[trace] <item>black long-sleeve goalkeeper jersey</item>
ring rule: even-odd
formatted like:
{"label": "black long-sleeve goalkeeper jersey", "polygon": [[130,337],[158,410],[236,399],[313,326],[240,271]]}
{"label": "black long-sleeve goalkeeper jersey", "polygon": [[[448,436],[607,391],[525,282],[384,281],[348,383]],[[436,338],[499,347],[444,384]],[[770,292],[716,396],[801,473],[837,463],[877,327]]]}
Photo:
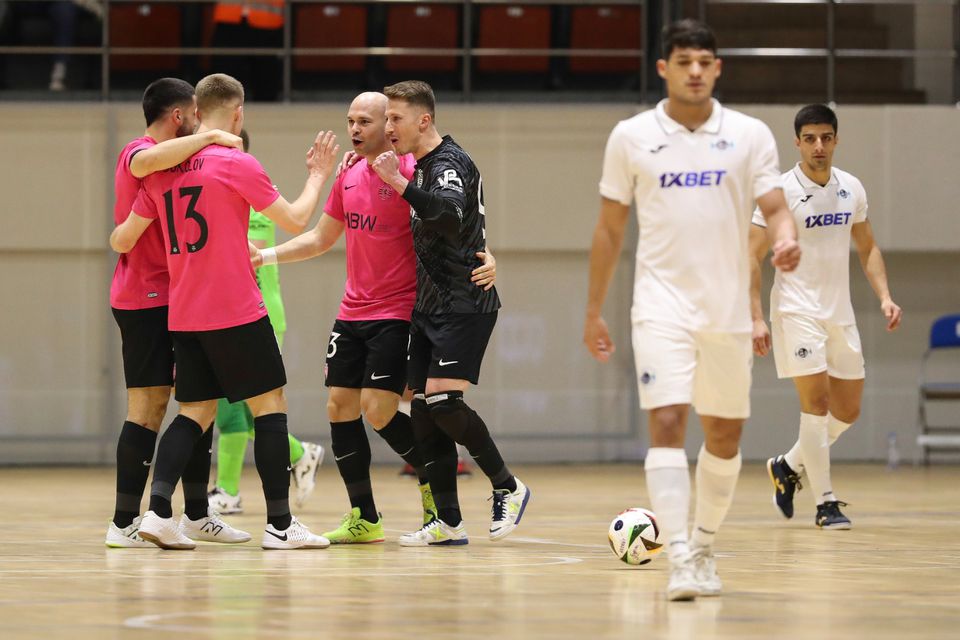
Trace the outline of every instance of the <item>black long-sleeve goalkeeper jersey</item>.
{"label": "black long-sleeve goalkeeper jersey", "polygon": [[470,281],[471,272],[483,263],[475,254],[486,249],[482,179],[478,169],[468,154],[449,136],[444,136],[440,144],[416,163],[414,177],[402,195],[411,205],[411,225],[417,262],[417,292],[415,310],[426,315],[449,313],[490,313],[501,307],[495,287],[487,291]]}

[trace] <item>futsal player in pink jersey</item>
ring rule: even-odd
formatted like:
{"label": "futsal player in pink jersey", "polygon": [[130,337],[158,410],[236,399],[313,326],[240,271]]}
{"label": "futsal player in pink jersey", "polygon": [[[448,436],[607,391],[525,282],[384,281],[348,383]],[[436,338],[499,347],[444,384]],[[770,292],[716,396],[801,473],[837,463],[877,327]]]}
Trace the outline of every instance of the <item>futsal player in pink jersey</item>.
{"label": "futsal player in pink jersey", "polygon": [[[158,225],[148,230],[135,249],[119,257],[111,283],[110,304],[121,334],[124,372],[127,389],[127,414],[118,439],[115,513],[107,531],[105,544],[113,548],[154,547],[139,537],[140,505],[154,452],[158,430],[166,410],[173,382],[173,348],[167,325],[169,279],[162,236]],[[146,175],[178,164],[209,144],[241,145],[240,137],[216,129],[193,135],[197,124],[194,88],[187,82],[174,78],[162,78],[150,84],[144,92],[142,106],[147,127],[144,134],[124,145],[116,164],[114,186],[115,197],[114,220],[118,225],[127,218]],[[209,443],[200,441],[183,475],[186,510],[183,521],[189,534],[208,541],[231,542],[250,537],[210,515],[199,494],[206,491],[210,463]]]}
{"label": "futsal player in pink jersey", "polygon": [[[170,325],[177,366],[176,396],[181,410],[162,437],[158,448],[149,509],[140,526],[140,536],[165,549],[190,549],[196,545],[184,535],[172,517],[171,496],[193,447],[209,428],[215,416],[218,398],[225,397],[232,402],[246,400],[255,419],[255,462],[263,484],[268,522],[261,542],[264,549],[326,548],[330,541],[313,533],[290,514],[286,401],[283,391],[286,379],[281,355],[250,263],[247,236],[250,207],[263,213],[287,231],[298,232],[303,228],[318,204],[323,184],[333,170],[338,147],[332,133],[320,133],[307,154],[308,179],[299,198],[290,204],[277,191],[256,158],[237,149],[210,146],[177,166],[147,178],[127,221],[115,230],[110,243],[119,250],[134,243],[155,218],[159,218],[165,244],[170,275]],[[237,134],[243,126],[243,87],[235,78],[216,73],[199,81],[196,94],[201,131],[216,127]]]}
{"label": "futsal player in pink jersey", "polygon": [[[416,265],[410,221],[410,205],[375,173],[368,163],[392,147],[385,135],[387,97],[380,93],[368,92],[354,98],[347,115],[348,132],[359,160],[340,173],[324,207],[324,213],[314,229],[272,249],[263,249],[255,259],[268,263],[304,260],[325,253],[346,232],[347,277],[344,294],[327,349],[325,383],[329,388],[328,407],[334,455],[352,506],[337,529],[322,534],[335,544],[383,542],[383,521],[376,508],[370,478],[371,451],[361,415],[397,454],[415,469],[419,480],[424,525],[437,516],[421,453],[415,442],[410,417],[397,409],[406,384],[407,350],[410,320],[416,297]],[[495,263],[491,255],[480,253],[488,261],[471,275],[478,286],[491,287],[495,278]],[[401,170],[409,179],[413,174],[415,161],[412,154],[400,157]]]}

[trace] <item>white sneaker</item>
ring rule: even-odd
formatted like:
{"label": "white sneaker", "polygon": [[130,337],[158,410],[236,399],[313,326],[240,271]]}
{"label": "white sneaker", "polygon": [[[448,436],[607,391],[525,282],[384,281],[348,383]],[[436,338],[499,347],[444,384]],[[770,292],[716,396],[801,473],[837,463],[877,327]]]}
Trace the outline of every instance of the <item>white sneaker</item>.
{"label": "white sneaker", "polygon": [[153,544],[141,538],[138,534],[142,516],[137,516],[130,525],[122,529],[116,526],[113,521],[110,522],[106,536],[105,543],[107,547],[114,548],[154,548]]}
{"label": "white sneaker", "polygon": [[316,475],[325,453],[324,448],[320,445],[307,442],[301,442],[304,449],[303,455],[291,469],[293,484],[296,490],[295,503],[300,508],[314,490]]}
{"label": "white sneaker", "polygon": [[456,546],[469,544],[468,538],[463,522],[453,527],[438,519],[434,519],[417,531],[401,535],[398,540],[400,545],[406,547],[441,546]]}
{"label": "white sneaker", "polygon": [[186,536],[195,541],[203,541],[219,543],[232,544],[248,542],[252,537],[249,533],[235,528],[221,519],[215,510],[210,509],[207,516],[194,521],[185,514],[181,516],[180,527]]}
{"label": "white sneaker", "polygon": [[240,495],[232,496],[220,487],[216,487],[208,493],[208,503],[209,507],[221,515],[242,514],[243,512],[242,500]]}
{"label": "white sneaker", "polygon": [[511,533],[519,523],[532,493],[519,479],[515,478],[517,489],[512,493],[506,490],[493,490],[492,520],[489,531],[489,540],[496,541],[502,539]]}
{"label": "white sneaker", "polygon": [[700,586],[696,576],[696,567],[692,554],[681,561],[676,563],[671,562],[670,575],[667,588],[667,600],[672,601],[694,600],[700,593]]}
{"label": "white sneaker", "polygon": [[186,536],[177,522],[173,517],[167,518],[162,518],[152,511],[147,511],[142,518],[140,525],[139,534],[142,539],[146,540],[163,549],[176,550],[191,550],[196,547],[196,543]]}
{"label": "white sneaker", "polygon": [[262,549],[324,549],[330,546],[330,542],[327,538],[311,533],[307,527],[301,523],[294,517],[289,527],[285,530],[279,530],[269,524],[265,529],[262,542]]}
{"label": "white sneaker", "polygon": [[691,553],[694,564],[695,577],[700,588],[700,596],[719,596],[722,592],[722,583],[717,573],[715,561],[711,547],[703,546],[691,546]]}

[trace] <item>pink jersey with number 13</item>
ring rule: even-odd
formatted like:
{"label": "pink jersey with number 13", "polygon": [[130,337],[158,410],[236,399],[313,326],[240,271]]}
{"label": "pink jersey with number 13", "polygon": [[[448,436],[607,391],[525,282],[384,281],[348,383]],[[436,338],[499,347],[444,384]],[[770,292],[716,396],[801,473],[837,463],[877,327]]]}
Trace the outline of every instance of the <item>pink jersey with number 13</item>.
{"label": "pink jersey with number 13", "polygon": [[133,208],[135,214],[148,218],[158,218],[162,228],[170,276],[169,329],[175,331],[206,331],[243,325],[257,320],[267,314],[250,262],[247,238],[250,208],[261,211],[271,205],[279,195],[260,163],[252,156],[237,149],[210,145],[176,167],[147,176]]}

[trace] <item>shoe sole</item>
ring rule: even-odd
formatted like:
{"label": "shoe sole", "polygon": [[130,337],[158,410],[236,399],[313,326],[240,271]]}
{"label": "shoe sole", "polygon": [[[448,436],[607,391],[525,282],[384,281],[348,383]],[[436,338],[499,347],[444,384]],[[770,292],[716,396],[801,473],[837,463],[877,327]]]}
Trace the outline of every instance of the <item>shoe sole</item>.
{"label": "shoe sole", "polygon": [[691,601],[696,599],[701,593],[697,587],[689,587],[688,588],[675,590],[674,592],[667,592],[667,601]]}
{"label": "shoe sole", "polygon": [[157,536],[149,532],[145,532],[141,530],[139,534],[141,538],[151,543],[164,550],[194,550],[196,546],[195,544],[190,545],[178,543],[169,544],[164,542]]}
{"label": "shoe sole", "polygon": [[775,507],[778,513],[785,519],[792,519],[792,515],[787,515],[780,506],[776,499],[778,489],[772,467],[775,460],[773,457],[767,460],[766,466],[770,480],[774,487],[775,492],[772,501],[772,503]]}
{"label": "shoe sole", "polygon": [[526,507],[533,493],[527,488],[526,495],[521,505],[517,518],[511,527],[504,532],[502,529],[495,534],[491,533],[489,537],[491,541],[497,541],[506,537],[516,529],[520,522]]}
{"label": "shoe sole", "polygon": [[398,541],[398,543],[401,547],[414,548],[420,547],[453,546],[463,546],[469,544],[469,539],[458,539],[456,540],[448,540],[440,542],[416,543],[406,543],[402,541]]}
{"label": "shoe sole", "polygon": [[819,529],[826,530],[848,530],[852,528],[852,523],[839,523],[841,524],[827,525],[817,525]]}
{"label": "shoe sole", "polygon": [[199,537],[194,537],[188,534],[184,534],[192,540],[196,542],[206,542],[218,544],[240,544],[248,542],[252,540],[252,536],[248,536],[247,538],[243,539],[233,540],[229,540],[209,538]]}
{"label": "shoe sole", "polygon": [[[295,481],[298,489],[298,494],[296,500],[295,500],[297,507],[302,507],[306,500],[312,493],[315,488],[316,480],[317,475],[325,454],[325,450],[321,448],[318,456],[317,457],[317,461],[313,471],[313,485],[305,495],[300,496],[299,484]],[[296,479],[296,475],[294,475],[294,481]]]}
{"label": "shoe sole", "polygon": [[[330,545],[357,545],[374,544],[381,543],[385,542],[385,538],[379,538],[381,539],[362,541],[356,541],[352,540],[348,541],[337,541],[330,538]],[[330,537],[325,535],[325,537]]]}
{"label": "shoe sole", "polygon": [[297,550],[326,549],[330,546],[330,542],[324,545],[316,545],[288,546],[269,546],[262,543],[261,546],[263,550]]}

